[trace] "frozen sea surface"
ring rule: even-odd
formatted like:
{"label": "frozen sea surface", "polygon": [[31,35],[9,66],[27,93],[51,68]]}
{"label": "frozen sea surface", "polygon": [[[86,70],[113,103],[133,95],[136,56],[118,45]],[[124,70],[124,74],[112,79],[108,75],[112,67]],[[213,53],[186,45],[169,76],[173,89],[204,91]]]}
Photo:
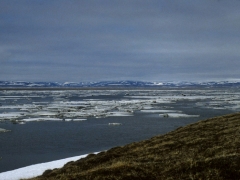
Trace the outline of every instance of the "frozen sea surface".
{"label": "frozen sea surface", "polygon": [[239,111],[240,107],[240,92],[236,89],[206,89],[180,90],[176,89],[174,90],[58,90],[43,90],[39,91],[23,90],[4,90],[0,91],[0,140],[1,144],[0,149],[0,172],[8,171],[27,166],[80,155],[98,151],[102,151],[115,146],[119,146],[149,138],[156,135],[163,134],[182,126],[207,118]]}

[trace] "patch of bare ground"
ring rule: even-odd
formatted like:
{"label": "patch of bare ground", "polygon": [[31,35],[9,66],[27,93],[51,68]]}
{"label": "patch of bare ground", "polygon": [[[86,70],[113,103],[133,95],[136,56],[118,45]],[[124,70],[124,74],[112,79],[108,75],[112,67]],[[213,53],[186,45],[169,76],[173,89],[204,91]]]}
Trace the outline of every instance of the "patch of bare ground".
{"label": "patch of bare ground", "polygon": [[31,180],[43,180],[47,179],[52,180],[118,180],[151,180],[155,179],[162,180],[173,180],[180,179],[185,180],[200,179],[205,180],[209,179],[220,180],[235,180],[240,179],[240,113],[237,113],[204,120],[175,130],[167,134],[154,137],[148,140],[130,144],[122,147],[116,147],[96,155],[91,154],[86,157],[75,162],[69,162],[62,169],[47,170],[40,176]]}

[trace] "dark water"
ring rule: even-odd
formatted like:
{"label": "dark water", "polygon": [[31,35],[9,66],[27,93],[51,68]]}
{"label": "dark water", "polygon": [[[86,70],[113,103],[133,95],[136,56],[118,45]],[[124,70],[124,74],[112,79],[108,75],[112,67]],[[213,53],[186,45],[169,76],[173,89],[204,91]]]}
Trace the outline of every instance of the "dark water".
{"label": "dark water", "polygon": [[[158,113],[143,113],[139,111],[135,111],[134,116],[124,117],[90,118],[86,121],[76,122],[52,121],[40,122],[30,122],[23,125],[16,125],[6,121],[0,123],[0,128],[10,129],[11,132],[0,134],[0,157],[2,158],[0,161],[0,172],[11,170],[33,164],[55,160],[79,155],[106,150],[112,147],[126,144],[146,139],[160,134],[164,134],[177,128],[200,120],[219,115],[227,114],[234,112],[229,110],[220,110],[198,107],[195,105],[196,101],[183,100],[171,105],[174,109],[181,110],[187,114],[199,114],[201,117],[193,118],[160,118]],[[123,124],[120,126],[108,126],[112,122],[118,122]],[[167,105],[169,104],[161,104],[161,106]]]}

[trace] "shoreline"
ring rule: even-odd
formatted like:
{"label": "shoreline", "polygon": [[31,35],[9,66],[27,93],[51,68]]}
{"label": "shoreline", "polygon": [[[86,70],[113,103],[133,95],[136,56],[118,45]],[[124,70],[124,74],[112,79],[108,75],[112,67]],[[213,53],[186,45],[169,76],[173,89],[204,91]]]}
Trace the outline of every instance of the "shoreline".
{"label": "shoreline", "polygon": [[47,162],[36,164],[31,165],[8,171],[0,173],[0,179],[3,180],[18,180],[22,179],[31,178],[38,176],[44,173],[46,170],[58,168],[62,168],[65,164],[70,162],[72,161],[76,161],[80,159],[84,158],[90,154],[97,154],[101,152],[93,152],[95,153],[91,153],[77,156],[61,159]]}
{"label": "shoreline", "polygon": [[212,179],[239,179],[240,175],[239,165],[240,165],[239,139],[240,113],[235,113],[202,120],[176,129],[163,135],[156,136],[146,140],[122,146],[115,147],[109,150],[97,154],[93,154],[74,162],[70,162],[60,169],[49,170],[45,171],[42,175],[31,179],[33,180],[54,179],[137,179]]}
{"label": "shoreline", "polygon": [[[236,161],[236,166],[231,167],[222,169],[218,162],[221,161],[232,164],[232,157],[238,162],[238,152],[234,151],[238,145],[238,138],[231,142],[230,140],[240,125],[239,119],[240,117],[240,112],[206,119],[178,128],[163,135],[155,136],[149,139],[112,148],[106,151],[92,153],[58,160],[49,162],[32,165],[6,172],[0,173],[0,179],[5,180],[16,180],[28,178],[39,179],[49,177],[53,178],[58,175],[65,177],[64,173],[66,169],[76,167],[77,171],[65,176],[74,176],[79,173],[79,177],[86,175],[91,178],[91,176],[83,173],[91,172],[93,173],[92,168],[96,170],[94,176],[105,177],[105,173],[102,174],[102,171],[110,173],[115,177],[120,176],[114,173],[115,169],[118,173],[118,168],[123,169],[121,176],[125,176],[127,172],[131,169],[135,178],[139,178],[141,175],[135,177],[135,174],[140,171],[144,171],[144,176],[155,177],[154,172],[155,171],[159,173],[159,177],[164,177],[170,175],[173,170],[175,179],[180,173],[182,177],[188,177],[189,173],[193,173],[197,172],[196,176],[203,177],[213,176],[215,180],[219,177],[225,177],[225,175],[239,168]],[[182,165],[189,170],[185,173],[182,172]],[[149,162],[149,157],[154,157],[153,162]],[[212,174],[211,170],[219,172],[216,174]],[[86,169],[85,163],[87,163],[90,170]],[[148,168],[152,169],[152,164],[154,168],[151,173]],[[158,170],[168,168],[168,170],[160,171]],[[226,161],[230,156],[231,161]],[[156,167],[155,163],[161,163]],[[128,161],[130,157],[133,161]],[[173,165],[177,161],[181,162]],[[146,160],[148,163],[144,164]],[[237,171],[234,176],[238,174]],[[218,175],[223,173],[221,176]],[[81,167],[83,167],[81,172]]]}
{"label": "shoreline", "polygon": [[[33,90],[37,91],[48,90],[189,90],[198,89],[202,90],[215,89],[231,89],[231,87],[202,87],[194,86],[176,87],[168,87],[164,86],[160,87],[142,87],[124,86],[126,87],[118,86],[110,86],[106,87],[0,87],[0,91],[9,90],[17,90],[15,91],[22,90]],[[237,89],[239,88],[237,87],[236,87]]]}

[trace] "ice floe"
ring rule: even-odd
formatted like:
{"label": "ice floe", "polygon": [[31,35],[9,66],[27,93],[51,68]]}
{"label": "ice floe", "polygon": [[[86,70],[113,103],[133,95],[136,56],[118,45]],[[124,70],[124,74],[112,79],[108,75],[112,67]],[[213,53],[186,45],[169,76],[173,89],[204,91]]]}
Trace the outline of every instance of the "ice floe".
{"label": "ice floe", "polygon": [[133,114],[128,112],[111,112],[106,115],[108,116],[133,116]]}
{"label": "ice floe", "polygon": [[24,116],[24,113],[18,112],[12,112],[10,113],[4,113],[0,114],[0,120],[10,120],[18,118]]}
{"label": "ice floe", "polygon": [[26,122],[39,121],[61,121],[64,119],[54,118],[43,118],[40,117],[36,118],[31,118],[23,119],[20,121]]}
{"label": "ice floe", "polygon": [[54,116],[58,114],[55,112],[43,111],[40,111],[36,112],[30,114],[33,116]]}
{"label": "ice floe", "polygon": [[195,117],[199,117],[199,115],[191,115],[179,113],[165,113],[163,114],[159,114],[160,117],[165,117],[169,118],[167,117],[172,118],[188,118],[193,117],[191,118]]}
{"label": "ice floe", "polygon": [[74,121],[86,121],[88,119],[71,119]]}
{"label": "ice floe", "polygon": [[121,123],[110,123],[107,125],[114,126],[118,126],[123,124]]}
{"label": "ice floe", "polygon": [[6,132],[10,132],[12,130],[8,130],[6,129],[0,128],[0,133]]}
{"label": "ice floe", "polygon": [[180,112],[182,111],[170,110],[141,110],[141,112],[152,113],[163,113],[176,112]]}

